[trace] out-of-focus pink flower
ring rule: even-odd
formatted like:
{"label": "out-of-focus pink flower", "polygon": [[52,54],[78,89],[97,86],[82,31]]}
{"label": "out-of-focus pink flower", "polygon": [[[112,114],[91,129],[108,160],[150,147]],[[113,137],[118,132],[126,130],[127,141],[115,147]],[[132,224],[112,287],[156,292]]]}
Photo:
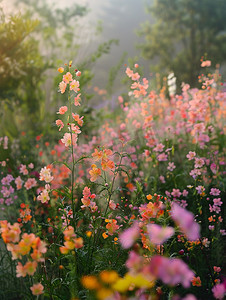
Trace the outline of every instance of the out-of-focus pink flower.
{"label": "out-of-focus pink flower", "polygon": [[168,258],[163,256],[159,256],[157,255],[152,257],[149,268],[151,273],[151,274],[160,279],[166,284],[173,286],[180,284],[182,284],[185,288],[189,287],[194,276],[194,274],[189,268],[186,263],[179,259]]}
{"label": "out-of-focus pink flower", "polygon": [[194,215],[190,212],[181,207],[175,203],[173,203],[172,206],[171,214],[172,218],[179,227],[181,231],[185,234],[188,239],[189,240],[194,241],[198,239],[199,239],[200,233],[199,235],[200,230],[200,226],[194,220]]}
{"label": "out-of-focus pink flower", "polygon": [[162,244],[174,234],[174,228],[172,227],[163,227],[156,224],[151,224],[147,225],[148,234],[151,242],[155,244],[160,245]]}
{"label": "out-of-focus pink flower", "polygon": [[137,222],[135,222],[131,228],[125,230],[120,236],[119,239],[121,244],[123,248],[127,249],[130,248],[139,236],[140,230],[139,226]]}
{"label": "out-of-focus pink flower", "polygon": [[213,294],[216,299],[221,299],[219,300],[223,299],[226,294],[226,281],[223,283],[215,285],[212,289]]}
{"label": "out-of-focus pink flower", "polygon": [[144,258],[136,253],[137,252],[131,251],[129,254],[129,256],[126,262],[126,264],[127,268],[131,270],[132,271],[136,272],[140,270],[143,266],[143,262]]}
{"label": "out-of-focus pink flower", "polygon": [[220,190],[216,188],[211,188],[210,195],[216,196],[220,195]]}

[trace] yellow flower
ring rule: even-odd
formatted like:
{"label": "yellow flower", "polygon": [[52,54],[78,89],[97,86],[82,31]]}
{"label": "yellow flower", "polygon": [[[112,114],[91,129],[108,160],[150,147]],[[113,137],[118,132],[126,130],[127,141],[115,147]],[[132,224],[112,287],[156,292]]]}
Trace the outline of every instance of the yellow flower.
{"label": "yellow flower", "polygon": [[138,274],[135,276],[133,276],[128,273],[127,273],[124,278],[121,278],[112,286],[115,291],[122,292],[122,293],[135,288],[150,288],[154,286],[154,280],[152,281],[146,279],[142,274]]}

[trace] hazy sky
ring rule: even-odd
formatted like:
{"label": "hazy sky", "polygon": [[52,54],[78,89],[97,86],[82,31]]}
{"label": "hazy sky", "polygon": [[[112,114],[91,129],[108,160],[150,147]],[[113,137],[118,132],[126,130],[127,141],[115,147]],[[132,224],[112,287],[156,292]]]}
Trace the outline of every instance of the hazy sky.
{"label": "hazy sky", "polygon": [[[73,0],[60,0],[56,1],[50,0],[46,0],[54,7],[60,7],[64,8],[66,6],[70,7],[74,4],[88,5],[89,12],[86,16],[81,18],[80,26],[82,27],[82,31],[79,35],[78,41],[82,46],[75,61],[81,61],[90,53],[94,52],[100,43],[113,39],[119,39],[119,46],[112,46],[111,51],[109,55],[105,55],[96,63],[95,70],[96,75],[94,80],[94,84],[104,88],[107,82],[108,72],[112,66],[116,65],[124,52],[128,52],[128,57],[132,57],[139,54],[139,52],[136,48],[136,44],[138,43],[138,38],[135,32],[139,27],[140,24],[146,20],[150,20],[150,15],[145,14],[145,2],[152,3],[154,0]],[[0,4],[6,13],[12,11],[14,13],[18,10],[13,3],[13,0],[3,0]],[[93,35],[98,21],[102,22],[103,31],[99,36]],[[124,68],[122,68],[121,73],[124,72]],[[68,58],[69,60],[74,58]]]}

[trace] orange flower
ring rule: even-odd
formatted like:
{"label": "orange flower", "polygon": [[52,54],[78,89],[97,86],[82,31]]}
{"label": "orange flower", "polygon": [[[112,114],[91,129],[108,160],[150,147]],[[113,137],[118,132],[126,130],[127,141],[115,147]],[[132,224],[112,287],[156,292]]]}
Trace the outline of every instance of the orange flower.
{"label": "orange flower", "polygon": [[86,289],[93,290],[100,288],[100,285],[96,277],[92,275],[86,275],[88,276],[83,276],[81,282],[82,280],[82,284]]}
{"label": "orange flower", "polygon": [[24,268],[27,274],[30,275],[34,275],[35,272],[37,268],[37,262],[35,261],[28,261],[24,266]]}
{"label": "orange flower", "polygon": [[107,230],[108,228],[108,233],[109,235],[113,235],[115,232],[115,231],[119,229],[119,225],[117,225],[117,221],[114,219],[110,220],[107,221],[109,221],[107,225],[106,226]]}
{"label": "orange flower", "polygon": [[201,282],[200,277],[194,277],[191,282],[193,286],[201,286]]}
{"label": "orange flower", "polygon": [[89,171],[89,173],[91,176],[90,181],[94,182],[94,181],[98,180],[97,179],[101,174],[101,170],[102,169],[98,168],[97,167],[94,163],[92,166],[92,170]]}

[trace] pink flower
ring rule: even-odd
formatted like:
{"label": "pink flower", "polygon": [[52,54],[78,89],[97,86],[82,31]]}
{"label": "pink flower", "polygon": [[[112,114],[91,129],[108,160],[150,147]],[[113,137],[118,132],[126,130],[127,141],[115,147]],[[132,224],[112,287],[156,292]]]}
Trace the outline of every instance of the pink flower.
{"label": "pink flower", "polygon": [[201,168],[205,163],[205,161],[201,158],[195,158],[195,168]]}
{"label": "pink flower", "polygon": [[226,282],[223,283],[215,285],[212,289],[213,294],[216,299],[221,299],[219,300],[223,299],[226,294]]}
{"label": "pink flower", "polygon": [[147,224],[147,229],[149,237],[151,242],[155,244],[160,245],[162,244],[171,237],[174,233],[174,228],[170,227],[163,227],[156,224],[149,224],[148,226]]}
{"label": "pink flower", "polygon": [[28,170],[26,169],[26,165],[21,164],[20,169],[20,173],[22,173],[24,175],[28,175]]}
{"label": "pink flower", "polygon": [[181,193],[179,189],[173,189],[173,191],[171,193],[172,196],[175,197],[179,198],[181,195]]}
{"label": "pink flower", "polygon": [[151,258],[151,262],[149,267],[150,269],[150,273],[160,279],[166,284],[170,285],[171,286],[175,286],[181,283],[185,288],[189,287],[194,276],[194,274],[189,268],[183,261],[179,259],[169,258],[162,256],[160,256],[156,255]]}
{"label": "pink flower", "polygon": [[210,195],[216,196],[220,195],[220,190],[216,188],[211,188]]}
{"label": "pink flower", "polygon": [[159,154],[157,158],[159,162],[160,161],[167,161],[168,157],[167,154],[163,153],[161,154]]}
{"label": "pink flower", "polygon": [[143,264],[143,257],[138,255],[136,252],[132,251],[130,253],[129,251],[129,256],[126,262],[126,267],[131,271],[136,272],[138,271],[142,268]]}
{"label": "pink flower", "polygon": [[190,212],[181,207],[175,203],[173,203],[172,206],[171,212],[171,216],[172,218],[179,227],[183,233],[187,236],[188,240],[194,241],[200,238],[199,237],[200,228],[199,224],[194,221],[194,215]]}
{"label": "pink flower", "polygon": [[127,249],[131,247],[139,236],[140,230],[139,226],[137,222],[134,222],[133,226],[128,229],[127,229],[122,233],[121,234],[119,238],[121,244],[124,249]]}
{"label": "pink flower", "polygon": [[165,146],[161,143],[159,144],[157,144],[155,148],[153,150],[157,152],[162,152]]}
{"label": "pink flower", "polygon": [[62,106],[59,108],[59,112],[57,112],[57,114],[61,114],[61,115],[65,114],[65,111],[66,113],[68,109],[67,106]]}
{"label": "pink flower", "polygon": [[216,266],[213,267],[215,273],[216,271],[217,273],[221,272],[221,268]]}
{"label": "pink flower", "polygon": [[195,152],[189,151],[189,153],[185,156],[190,160],[191,160],[195,158],[196,154]]}
{"label": "pink flower", "polygon": [[224,203],[221,201],[221,198],[214,198],[213,201],[215,206],[220,206]]}
{"label": "pink flower", "polygon": [[31,189],[31,188],[36,186],[37,184],[37,180],[36,182],[35,178],[27,178],[29,179],[25,182],[24,186],[27,190]]}
{"label": "pink flower", "polygon": [[160,183],[165,183],[166,182],[164,176],[160,175],[159,178],[159,180],[162,182]]}
{"label": "pink flower", "polygon": [[174,163],[175,162],[169,162],[168,165],[167,169],[172,172],[176,167]]}
{"label": "pink flower", "polygon": [[15,180],[15,182],[17,189],[18,190],[22,188],[22,185],[24,181],[22,180],[20,176],[18,176]]}

